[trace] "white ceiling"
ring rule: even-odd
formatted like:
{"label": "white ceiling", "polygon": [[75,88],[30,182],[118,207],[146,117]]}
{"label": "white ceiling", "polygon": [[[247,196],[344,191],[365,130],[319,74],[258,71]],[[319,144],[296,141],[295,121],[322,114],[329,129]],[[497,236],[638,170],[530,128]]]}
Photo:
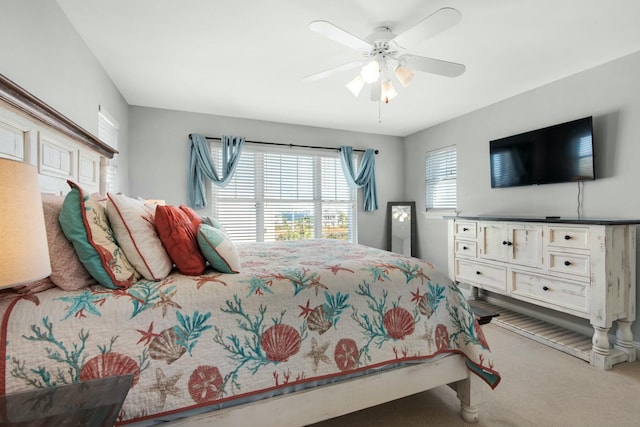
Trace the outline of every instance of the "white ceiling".
{"label": "white ceiling", "polygon": [[[391,135],[404,136],[570,75],[640,50],[640,1],[634,0],[234,0],[57,0],[62,9],[130,105],[135,105]],[[454,7],[463,14],[459,24],[411,48],[410,53],[466,64],[467,70],[462,76],[455,78],[419,73],[408,88],[398,88],[399,96],[386,105],[371,102],[365,92],[356,99],[344,86],[358,71],[349,70],[316,82],[301,82],[303,77],[361,58],[359,53],[310,31],[307,24],[314,20],[326,20],[364,39],[378,26],[389,26],[397,35],[441,7]]]}

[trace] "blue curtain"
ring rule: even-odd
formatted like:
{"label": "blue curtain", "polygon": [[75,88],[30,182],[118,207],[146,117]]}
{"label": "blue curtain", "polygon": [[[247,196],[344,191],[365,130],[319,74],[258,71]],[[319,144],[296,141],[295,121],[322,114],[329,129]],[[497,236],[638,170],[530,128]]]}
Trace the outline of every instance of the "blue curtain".
{"label": "blue curtain", "polygon": [[204,136],[197,134],[191,134],[191,140],[188,185],[189,200],[191,207],[198,209],[206,206],[205,176],[209,178],[213,183],[220,186],[224,186],[229,182],[232,177],[238,162],[245,139],[244,137],[233,137],[225,135],[222,138],[222,164],[223,170],[221,176],[219,176],[214,165],[210,153],[209,146]]}
{"label": "blue curtain", "polygon": [[340,149],[341,162],[344,174],[348,184],[352,187],[358,188],[363,187],[364,205],[364,211],[373,211],[378,209],[377,195],[375,175],[375,151],[372,149],[367,149],[362,157],[362,163],[356,177],[353,164],[353,148],[350,146],[342,146]]}

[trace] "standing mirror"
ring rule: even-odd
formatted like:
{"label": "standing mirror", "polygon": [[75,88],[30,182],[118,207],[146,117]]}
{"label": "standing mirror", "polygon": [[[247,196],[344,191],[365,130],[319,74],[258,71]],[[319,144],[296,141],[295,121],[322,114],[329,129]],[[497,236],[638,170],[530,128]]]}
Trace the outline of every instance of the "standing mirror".
{"label": "standing mirror", "polygon": [[416,223],[416,211],[415,202],[388,202],[387,207],[387,249],[392,252],[402,254],[408,256],[417,256]]}

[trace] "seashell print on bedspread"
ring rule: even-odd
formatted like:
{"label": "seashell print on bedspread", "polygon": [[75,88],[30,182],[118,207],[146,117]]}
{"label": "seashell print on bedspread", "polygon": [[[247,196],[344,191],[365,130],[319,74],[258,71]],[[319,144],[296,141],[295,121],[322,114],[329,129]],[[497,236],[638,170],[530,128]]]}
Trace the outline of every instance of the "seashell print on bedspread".
{"label": "seashell print on bedspread", "polygon": [[208,269],[203,276],[185,276],[174,272],[162,282],[140,281],[129,288],[112,290],[96,286],[77,291],[48,290],[34,295],[18,296],[4,312],[1,353],[4,377],[0,392],[9,393],[122,374],[134,374],[134,382],[118,418],[121,424],[183,409],[204,406],[259,392],[405,361],[427,360],[441,353],[456,352],[466,354],[468,367],[494,388],[501,379],[494,369],[490,349],[459,289],[450,279],[427,262],[363,246],[332,240],[237,244],[243,267],[239,274],[221,274]]}

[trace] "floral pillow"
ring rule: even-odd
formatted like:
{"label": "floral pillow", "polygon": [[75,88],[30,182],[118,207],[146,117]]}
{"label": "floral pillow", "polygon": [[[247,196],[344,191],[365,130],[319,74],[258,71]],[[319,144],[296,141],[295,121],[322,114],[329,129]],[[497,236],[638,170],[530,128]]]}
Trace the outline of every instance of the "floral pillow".
{"label": "floral pillow", "polygon": [[117,243],[108,220],[104,201],[96,194],[88,195],[78,185],[71,181],[67,181],[72,190],[65,197],[59,219],[60,224],[65,235],[73,245],[78,257],[86,269],[100,284],[111,289],[126,288],[133,284],[140,276],[127,259],[122,249]]}
{"label": "floral pillow", "polygon": [[198,247],[198,245],[191,220],[184,211],[177,207],[173,206],[156,206],[155,221],[158,234],[169,256],[180,272],[186,275],[199,275],[203,273],[206,267],[206,262]]}
{"label": "floral pillow", "polygon": [[162,244],[155,227],[155,206],[149,206],[142,201],[119,194],[108,193],[107,207],[106,212],[116,239],[130,263],[145,279],[157,281],[165,278],[171,271],[173,264]]}
{"label": "floral pillow", "polygon": [[81,289],[96,284],[96,280],[90,275],[78,258],[73,246],[65,236],[58,220],[65,197],[61,195],[41,194],[51,268],[51,273],[48,278],[21,286],[17,291],[21,293],[33,293],[48,289],[54,285],[68,291]]}
{"label": "floral pillow", "polygon": [[225,233],[218,229],[202,222],[199,228],[197,236],[198,244],[202,252],[213,268],[218,271],[224,273],[238,273],[240,270],[240,261],[238,252],[235,246]]}

